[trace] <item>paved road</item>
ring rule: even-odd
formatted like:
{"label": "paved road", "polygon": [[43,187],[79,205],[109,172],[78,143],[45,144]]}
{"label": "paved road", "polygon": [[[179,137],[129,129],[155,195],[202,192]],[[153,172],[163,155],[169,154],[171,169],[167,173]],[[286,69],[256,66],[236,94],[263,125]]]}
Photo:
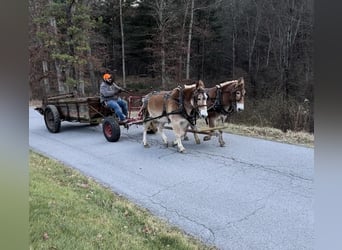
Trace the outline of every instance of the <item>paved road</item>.
{"label": "paved road", "polygon": [[[184,142],[187,154],[179,154],[174,147],[164,148],[158,135],[147,135],[152,148],[145,149],[142,144],[142,126],[132,126],[127,130],[122,128],[120,141],[111,144],[104,139],[101,126],[93,127],[77,123],[62,122],[61,132],[53,135],[46,130],[42,115],[30,108],[29,113],[29,145],[31,149],[61,161],[96,179],[116,192],[125,196],[134,202],[148,209],[158,216],[200,238],[206,243],[215,245],[221,249],[273,249],[314,249],[314,215],[313,211],[314,201],[314,149],[229,134],[225,134],[226,147],[220,148],[216,139],[196,145],[190,133],[190,141]],[[173,131],[166,131],[171,139]]]}

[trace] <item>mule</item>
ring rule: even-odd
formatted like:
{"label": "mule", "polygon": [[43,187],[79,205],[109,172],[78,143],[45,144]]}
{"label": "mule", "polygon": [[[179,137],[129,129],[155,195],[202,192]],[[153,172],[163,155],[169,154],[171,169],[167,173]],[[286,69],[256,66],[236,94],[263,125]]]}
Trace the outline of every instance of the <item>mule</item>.
{"label": "mule", "polygon": [[[219,84],[214,87],[210,88],[206,88],[206,92],[208,96],[208,102],[207,100],[208,110],[208,115],[207,119],[209,128],[215,128],[217,123],[220,121],[222,122],[228,117],[234,113],[239,112],[244,110],[244,97],[246,93],[244,80],[241,76],[239,79],[225,82]],[[211,139],[212,135],[218,136],[218,142],[222,148],[225,144],[222,134],[222,130],[218,128],[218,133],[213,130],[207,135],[202,140],[207,141]],[[198,134],[194,131],[194,136],[197,144],[200,140]],[[186,134],[185,137],[186,140]]]}
{"label": "mule", "polygon": [[165,124],[170,123],[174,134],[176,138],[173,142],[173,145],[178,147],[178,152],[185,152],[185,149],[182,143],[181,139],[184,135],[189,125],[194,126],[196,121],[199,117],[204,118],[208,117],[207,106],[207,95],[205,92],[205,86],[201,80],[190,87],[183,88],[178,87],[170,91],[153,92],[145,96],[142,109],[143,111],[143,123],[144,127],[143,138],[143,143],[144,147],[149,147],[146,136],[151,123],[157,124],[157,132],[161,135],[164,145],[168,147],[168,139],[163,131]]}

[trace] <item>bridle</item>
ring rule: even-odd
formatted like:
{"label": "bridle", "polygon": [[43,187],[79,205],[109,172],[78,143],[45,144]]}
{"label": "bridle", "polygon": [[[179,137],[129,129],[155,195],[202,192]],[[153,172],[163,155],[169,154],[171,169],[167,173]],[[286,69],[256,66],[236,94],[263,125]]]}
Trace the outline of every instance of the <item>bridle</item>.
{"label": "bridle", "polygon": [[203,96],[203,98],[208,99],[208,96],[204,89],[200,88],[200,89],[195,90],[192,96],[193,101],[194,105],[193,105],[196,110],[197,110],[198,112],[199,108],[203,107],[207,107],[207,104],[205,104],[199,105],[198,102],[199,101],[198,96],[202,94]]}
{"label": "bridle", "polygon": [[[238,90],[231,92],[233,91],[225,91],[222,89],[226,86],[222,86],[222,84],[219,84],[215,86],[216,88],[216,95],[215,100],[213,104],[209,109],[208,107],[208,112],[213,111],[220,113],[224,115],[229,115],[237,111],[237,102],[239,102],[240,101],[242,97],[242,93]],[[232,97],[232,100],[227,110],[223,107],[225,106],[223,103],[223,97],[221,96],[225,93],[231,93]]]}
{"label": "bridle", "polygon": [[191,107],[192,105],[193,109],[191,109],[190,114],[187,113],[184,107],[183,102],[183,94],[184,96],[183,90],[180,86],[179,89],[179,101],[181,108],[181,113],[188,121],[193,127],[196,123],[197,118],[200,116],[200,108],[204,107],[208,107],[206,103],[201,105],[198,104],[199,99],[198,98],[199,95],[202,94],[204,99],[205,98],[208,99],[208,95],[207,94],[203,88],[196,89],[192,94],[192,102]]}

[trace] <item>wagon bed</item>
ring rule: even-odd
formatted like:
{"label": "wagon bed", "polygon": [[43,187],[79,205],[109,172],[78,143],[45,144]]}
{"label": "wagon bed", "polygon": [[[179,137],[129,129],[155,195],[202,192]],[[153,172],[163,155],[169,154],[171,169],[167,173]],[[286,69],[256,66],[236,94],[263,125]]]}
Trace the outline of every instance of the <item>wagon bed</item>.
{"label": "wagon bed", "polygon": [[128,107],[129,115],[128,117],[129,123],[123,123],[119,121],[115,113],[112,109],[101,104],[99,96],[85,97],[79,97],[71,93],[63,94],[45,97],[42,101],[42,106],[34,109],[44,116],[44,121],[47,128],[51,133],[56,133],[60,132],[62,120],[63,121],[85,123],[92,125],[98,125],[102,122],[103,131],[104,135],[109,142],[114,142],[120,139],[120,124],[128,128],[129,125],[142,123],[142,119],[139,117],[131,118],[132,112],[139,109],[141,104],[141,97],[137,96],[132,96],[128,97]]}

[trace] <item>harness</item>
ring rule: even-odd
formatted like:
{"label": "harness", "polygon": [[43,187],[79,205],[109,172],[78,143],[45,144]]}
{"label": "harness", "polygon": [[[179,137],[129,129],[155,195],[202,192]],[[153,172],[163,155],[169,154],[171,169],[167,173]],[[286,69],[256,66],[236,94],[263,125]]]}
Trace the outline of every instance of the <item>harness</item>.
{"label": "harness", "polygon": [[213,111],[214,111],[223,115],[229,115],[235,112],[236,110],[236,100],[232,101],[231,104],[227,110],[224,109],[224,105],[222,104],[223,100],[222,95],[222,88],[220,84],[218,85],[216,85],[216,97],[214,103],[211,107],[208,108],[208,112]]}
{"label": "harness", "polygon": [[[178,102],[178,109],[168,112],[166,110],[166,106],[167,100],[172,97],[171,96],[170,91],[164,94],[163,99],[163,110],[161,115],[156,117],[146,117],[143,122],[147,122],[149,121],[158,119],[167,116],[168,120],[168,122],[170,122],[169,115],[178,114],[182,115],[192,126],[195,126],[197,118],[197,112],[195,112],[195,108],[193,108],[190,112],[190,114],[187,113],[185,108],[184,105],[184,94],[183,89],[179,86],[176,88],[179,92],[178,99],[172,98],[174,101]],[[147,113],[146,106],[150,97],[154,94],[158,93],[159,92],[155,91],[153,92],[147,96],[145,98],[143,103],[145,112]],[[194,100],[195,102],[195,96],[197,95],[193,95]]]}

